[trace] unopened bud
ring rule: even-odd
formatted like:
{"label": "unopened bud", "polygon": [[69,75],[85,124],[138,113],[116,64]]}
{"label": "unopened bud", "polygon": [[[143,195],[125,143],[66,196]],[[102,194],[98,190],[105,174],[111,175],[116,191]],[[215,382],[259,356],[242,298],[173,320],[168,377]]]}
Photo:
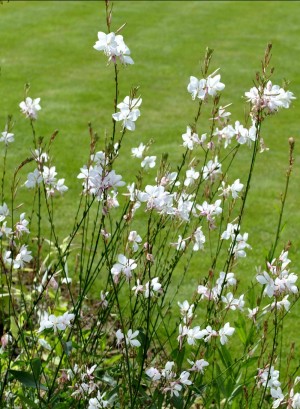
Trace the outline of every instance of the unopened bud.
{"label": "unopened bud", "polygon": [[290,147],[293,151],[295,143],[295,139],[292,137],[291,137],[288,139]]}

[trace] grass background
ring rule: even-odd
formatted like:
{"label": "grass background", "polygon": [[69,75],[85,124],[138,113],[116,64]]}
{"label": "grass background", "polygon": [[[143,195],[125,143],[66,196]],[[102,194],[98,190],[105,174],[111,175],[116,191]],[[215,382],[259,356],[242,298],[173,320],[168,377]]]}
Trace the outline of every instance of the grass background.
{"label": "grass background", "polygon": [[[232,120],[244,120],[243,94],[251,87],[268,41],[273,43],[274,83],[281,84],[284,77],[291,81],[290,88],[296,97],[300,97],[300,64],[299,51],[300,3],[285,1],[115,1],[112,27],[114,31],[126,21],[126,26],[122,33],[136,64],[120,71],[120,99],[126,96],[132,86],[139,85],[143,102],[136,132],[127,134],[123,152],[118,161],[116,170],[128,183],[133,181],[133,175],[139,168],[139,161],[133,159],[128,167],[130,148],[154,138],[150,154],[157,155],[167,151],[174,166],[181,155],[181,135],[185,132],[187,124],[193,121],[196,107],[186,90],[190,75],[200,76],[200,64],[207,46],[215,49],[210,72],[221,66],[222,81],[227,85],[222,96],[222,104],[231,103]],[[101,140],[111,128],[111,114],[113,110],[113,66],[106,66],[106,57],[92,49],[99,31],[106,31],[104,1],[11,1],[0,6],[1,71],[0,84],[0,125],[4,128],[7,114],[13,114],[15,142],[9,149],[9,172],[28,155],[32,138],[29,125],[19,112],[18,104],[24,99],[24,83],[31,83],[30,97],[41,97],[42,110],[36,123],[37,134],[48,138],[56,128],[60,131],[52,151],[59,177],[65,177],[70,190],[65,196],[55,199],[57,210],[62,216],[55,222],[62,238],[68,234],[72,225],[81,187],[76,177],[88,154],[89,139],[87,123],[91,121]],[[247,259],[239,263],[239,279],[255,277],[254,265],[262,264],[269,249],[275,232],[280,203],[280,194],[283,190],[288,159],[288,137],[293,136],[296,140],[295,165],[284,216],[285,227],[282,236],[281,244],[292,241],[291,255],[295,272],[299,272],[300,255],[299,168],[299,101],[297,98],[289,110],[283,110],[264,124],[263,136],[270,151],[258,157],[245,216],[243,230],[249,232],[249,241],[253,248]],[[245,182],[251,152],[244,146],[231,179],[238,177]],[[194,265],[194,270],[182,293],[188,296],[201,276],[200,265]],[[30,193],[23,192],[24,212],[31,199]],[[291,312],[290,329],[300,309],[296,308]],[[31,168],[22,170],[23,182]],[[202,132],[208,131],[204,122]]]}

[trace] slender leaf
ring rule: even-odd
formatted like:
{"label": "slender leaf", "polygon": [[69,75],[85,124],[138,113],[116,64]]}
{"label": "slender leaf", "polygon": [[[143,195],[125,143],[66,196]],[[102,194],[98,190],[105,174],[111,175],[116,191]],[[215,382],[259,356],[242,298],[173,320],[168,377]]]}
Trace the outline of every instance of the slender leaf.
{"label": "slender leaf", "polygon": [[24,386],[33,388],[40,389],[45,391],[49,389],[45,386],[46,385],[41,384],[35,380],[34,376],[30,373],[23,371],[9,370],[9,372],[13,377],[24,385]]}

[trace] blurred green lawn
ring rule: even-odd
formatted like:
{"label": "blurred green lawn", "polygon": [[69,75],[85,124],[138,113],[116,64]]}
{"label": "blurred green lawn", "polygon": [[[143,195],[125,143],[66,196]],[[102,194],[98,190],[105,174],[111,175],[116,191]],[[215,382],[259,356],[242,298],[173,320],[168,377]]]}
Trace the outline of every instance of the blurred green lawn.
{"label": "blurred green lawn", "polygon": [[[300,16],[300,3],[284,1],[115,1],[112,26],[114,31],[126,21],[126,26],[122,33],[136,64],[120,71],[120,99],[126,96],[132,86],[139,85],[143,100],[141,117],[137,123],[137,130],[133,133],[128,132],[123,155],[119,160],[116,169],[128,183],[134,180],[132,176],[139,168],[139,161],[134,160],[127,166],[131,148],[152,138],[156,141],[151,148],[151,154],[168,153],[173,164],[182,155],[181,136],[194,118],[196,107],[186,90],[190,75],[200,76],[199,64],[207,46],[215,50],[210,73],[220,66],[222,79],[226,86],[222,96],[222,104],[231,103],[232,120],[244,121],[243,95],[252,85],[267,43],[273,42],[274,83],[281,84],[284,77],[292,82],[289,87],[299,99],[300,93],[300,45],[299,38]],[[106,31],[104,1],[11,1],[0,6],[1,71],[0,84],[0,125],[4,128],[7,114],[13,114],[15,123],[14,130],[16,142],[9,149],[9,165],[11,170],[27,156],[32,139],[28,123],[19,112],[18,103],[23,100],[25,83],[31,83],[30,97],[41,97],[42,110],[36,123],[37,134],[48,138],[54,129],[60,129],[53,151],[59,177],[65,177],[70,190],[64,197],[55,199],[58,211],[63,215],[56,223],[61,238],[67,235],[72,225],[81,187],[76,177],[88,154],[89,140],[87,124],[90,120],[101,139],[111,128],[111,115],[113,111],[113,66],[106,66],[106,57],[92,49],[99,31]],[[284,217],[285,227],[282,236],[281,245],[290,239],[293,245],[290,252],[295,272],[300,272],[299,205],[300,194],[299,183],[299,101],[297,98],[289,110],[283,110],[264,124],[263,136],[270,151],[258,157],[242,231],[249,231],[249,241],[253,248],[247,259],[240,262],[239,276],[254,277],[253,265],[263,264],[275,232],[280,202],[280,194],[283,190],[288,159],[288,138],[293,135],[296,140],[295,166]],[[238,160],[233,177],[240,177],[244,183],[251,152],[243,146],[243,152]],[[199,276],[195,265],[195,278],[187,282],[183,293],[189,294],[194,288]],[[24,181],[30,169],[22,171]],[[203,133],[207,130],[204,122]]]}

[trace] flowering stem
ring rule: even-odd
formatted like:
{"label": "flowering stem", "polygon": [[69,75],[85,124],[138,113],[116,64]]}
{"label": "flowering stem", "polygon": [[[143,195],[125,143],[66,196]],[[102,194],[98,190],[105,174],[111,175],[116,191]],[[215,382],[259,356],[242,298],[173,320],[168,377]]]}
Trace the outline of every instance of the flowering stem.
{"label": "flowering stem", "polygon": [[281,228],[283,213],[286,201],[289,184],[290,178],[292,171],[294,161],[293,154],[295,143],[294,138],[289,138],[289,143],[290,147],[289,154],[289,166],[286,175],[286,180],[285,189],[283,194],[281,197],[281,208],[280,212],[274,244],[272,249],[269,255],[269,262],[273,259],[279,239],[281,230]]}
{"label": "flowering stem", "polygon": [[275,357],[275,353],[277,345],[278,328],[278,316],[277,301],[275,301],[274,321],[274,334],[272,348],[271,355],[269,363],[268,375],[267,376],[266,384],[264,387],[263,392],[258,405],[258,409],[261,409],[263,404],[267,389],[268,385],[268,382],[270,378],[271,368]]}
{"label": "flowering stem", "polygon": [[[117,112],[118,98],[119,91],[118,90],[118,68],[116,62],[114,65],[115,76],[114,81],[115,79],[115,91],[114,106],[114,110],[115,114]],[[112,141],[112,145],[114,145],[114,142],[116,130],[116,121],[113,117],[113,128]]]}

